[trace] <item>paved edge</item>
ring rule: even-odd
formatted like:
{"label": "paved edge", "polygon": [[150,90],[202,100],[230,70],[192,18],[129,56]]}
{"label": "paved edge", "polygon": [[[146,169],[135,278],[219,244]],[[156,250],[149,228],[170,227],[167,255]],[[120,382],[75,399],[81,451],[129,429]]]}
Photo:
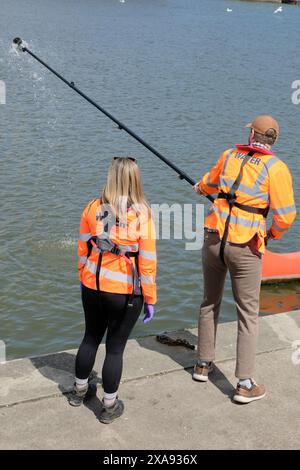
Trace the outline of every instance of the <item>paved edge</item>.
{"label": "paved edge", "polygon": [[[68,350],[52,354],[28,358],[12,360],[0,365],[0,408],[62,395],[69,392],[73,388],[74,376],[74,366],[76,350]],[[179,370],[192,368],[196,359],[196,350],[187,349],[182,346],[169,346],[157,342],[155,336],[149,336],[129,340],[125,353],[122,383],[147,377],[171,373]],[[300,340],[300,309],[294,312],[277,314],[260,318],[260,330],[257,354],[269,353],[285,349],[292,349],[294,341]],[[218,330],[217,358],[216,363],[226,362],[235,358],[236,330],[236,321],[220,324]],[[197,346],[197,329],[186,329],[168,333],[169,337],[186,339],[189,343]],[[104,353],[104,344],[99,347],[94,370],[95,380],[99,385]]]}

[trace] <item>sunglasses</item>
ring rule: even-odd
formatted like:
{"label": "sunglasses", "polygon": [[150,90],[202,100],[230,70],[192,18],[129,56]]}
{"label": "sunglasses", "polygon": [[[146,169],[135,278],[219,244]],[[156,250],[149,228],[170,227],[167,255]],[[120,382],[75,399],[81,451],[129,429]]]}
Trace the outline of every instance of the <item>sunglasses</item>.
{"label": "sunglasses", "polygon": [[125,159],[129,160],[133,162],[136,162],[136,159],[133,157],[113,157],[114,162],[116,160]]}

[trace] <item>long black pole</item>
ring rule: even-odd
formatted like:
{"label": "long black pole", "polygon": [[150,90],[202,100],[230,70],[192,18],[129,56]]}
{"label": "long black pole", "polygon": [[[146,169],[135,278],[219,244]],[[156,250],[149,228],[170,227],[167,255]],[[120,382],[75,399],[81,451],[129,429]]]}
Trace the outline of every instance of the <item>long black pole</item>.
{"label": "long black pole", "polygon": [[[184,172],[150,145],[146,141],[141,138],[134,132],[99,105],[79,89],[75,86],[74,82],[70,82],[57,72],[51,67],[32,52],[25,46],[20,38],[15,38],[12,43],[16,44],[23,52],[26,52],[30,55],[50,71],[57,77],[81,96],[92,105],[100,111],[115,123],[117,124],[119,129],[125,131],[150,151],[171,168],[179,175],[180,179],[183,179],[193,186],[197,183]],[[209,195],[206,196],[212,203],[214,199]]]}

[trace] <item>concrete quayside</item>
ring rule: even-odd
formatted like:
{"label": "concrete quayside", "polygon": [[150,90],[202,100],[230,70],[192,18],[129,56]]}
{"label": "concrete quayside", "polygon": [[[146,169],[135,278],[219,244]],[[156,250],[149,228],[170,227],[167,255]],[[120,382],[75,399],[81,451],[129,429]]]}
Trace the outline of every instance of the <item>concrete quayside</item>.
{"label": "concrete quayside", "polygon": [[[75,350],[31,358],[10,361],[0,365],[0,412],[1,418],[0,449],[132,449],[299,449],[300,408],[298,403],[300,362],[300,310],[292,312],[268,316],[260,318],[260,332],[257,353],[257,370],[256,379],[265,383],[268,393],[266,399],[247,405],[234,404],[231,399],[236,383],[234,375],[235,357],[236,322],[224,323],[219,326],[216,365],[209,381],[204,384],[192,381],[191,374],[197,352],[180,346],[170,346],[158,343],[154,337],[139,338],[130,340],[125,351],[123,380],[120,389],[120,396],[125,402],[125,414],[109,426],[102,425],[97,419],[101,406],[102,392],[100,374],[104,353],[104,345],[101,345],[96,362],[95,380],[99,385],[97,397],[78,409],[69,406],[65,395],[73,387]],[[195,345],[197,341],[197,329],[172,332],[171,337],[185,339]]]}

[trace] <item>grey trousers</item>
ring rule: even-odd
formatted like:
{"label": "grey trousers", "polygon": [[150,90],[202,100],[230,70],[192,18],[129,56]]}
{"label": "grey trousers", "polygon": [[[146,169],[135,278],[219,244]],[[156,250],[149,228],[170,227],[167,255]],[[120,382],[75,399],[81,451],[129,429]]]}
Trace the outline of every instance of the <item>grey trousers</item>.
{"label": "grey trousers", "polygon": [[255,238],[246,244],[238,245],[227,243],[224,251],[225,266],[219,257],[220,245],[220,239],[218,233],[212,233],[205,231],[204,242],[202,253],[202,257],[204,281],[204,299],[200,308],[198,338],[198,359],[209,361],[215,361],[215,348],[217,327],[226,274],[228,269],[230,274],[233,294],[236,305],[238,325],[236,360],[236,367],[235,374],[238,379],[252,378],[254,372],[258,324],[259,300],[261,279],[262,259],[261,254],[257,252]]}

